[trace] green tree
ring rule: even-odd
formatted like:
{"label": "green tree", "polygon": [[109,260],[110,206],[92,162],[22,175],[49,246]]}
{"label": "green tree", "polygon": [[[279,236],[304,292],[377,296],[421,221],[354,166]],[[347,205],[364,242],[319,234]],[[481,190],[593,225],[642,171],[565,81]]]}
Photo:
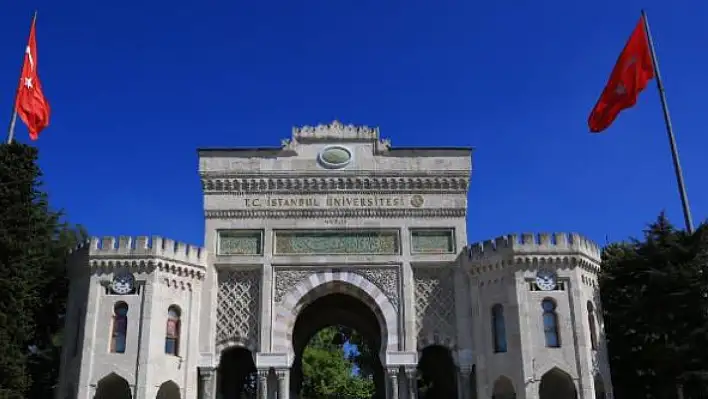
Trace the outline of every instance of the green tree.
{"label": "green tree", "polygon": [[673,398],[677,393],[677,383],[688,373],[699,371],[707,368],[705,351],[708,317],[708,281],[704,272],[708,259],[708,229],[704,224],[692,236],[675,229],[663,214],[645,231],[643,239],[609,245],[603,253],[600,287],[605,328],[616,397]]}
{"label": "green tree", "polygon": [[50,354],[43,351],[52,346],[57,347],[66,294],[63,272],[63,261],[69,248],[76,241],[69,238],[74,230],[63,222],[61,214],[50,209],[46,193],[41,188],[41,172],[37,164],[37,152],[35,148],[20,144],[0,145],[0,272],[2,276],[0,280],[0,397],[8,399],[34,397],[33,391],[36,387],[45,397],[51,394],[51,390],[57,378],[56,368],[36,367],[47,362],[34,355],[39,354],[58,365],[57,350]]}
{"label": "green tree", "polygon": [[367,376],[357,375],[353,372],[355,363],[345,355],[343,346],[344,340],[336,339],[338,335],[343,333],[336,327],[328,327],[318,332],[310,341],[304,350],[302,360],[303,382],[301,392],[301,397],[309,399],[317,399],[334,397],[343,398],[370,398],[374,393],[374,386],[373,379]]}

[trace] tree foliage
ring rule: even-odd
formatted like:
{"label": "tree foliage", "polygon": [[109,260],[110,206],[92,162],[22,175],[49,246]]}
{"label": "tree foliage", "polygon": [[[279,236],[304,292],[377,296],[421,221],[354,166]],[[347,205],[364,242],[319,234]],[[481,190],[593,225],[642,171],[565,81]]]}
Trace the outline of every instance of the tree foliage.
{"label": "tree foliage", "polygon": [[692,236],[676,229],[663,214],[645,231],[643,239],[609,245],[603,253],[600,286],[606,338],[608,345],[615,398],[674,398],[677,393],[677,382],[688,380],[688,387],[695,386],[695,378],[686,377],[708,369],[708,357],[704,349],[708,343],[708,274],[705,270],[708,263],[708,227],[704,224]]}
{"label": "tree foliage", "polygon": [[345,355],[343,345],[346,341],[336,337],[342,333],[338,327],[328,327],[318,332],[310,341],[304,350],[302,361],[303,382],[300,397],[310,399],[316,399],[333,397],[342,398],[370,398],[374,393],[374,383],[372,378],[366,375],[354,373],[356,362],[351,358]]}
{"label": "tree foliage", "polygon": [[67,291],[64,269],[65,259],[69,249],[75,246],[77,240],[83,238],[83,231],[65,223],[61,213],[50,210],[46,192],[42,191],[41,172],[37,164],[37,152],[35,148],[20,144],[0,145],[0,272],[3,276],[0,280],[0,398],[51,397],[53,386],[57,382],[61,334]]}

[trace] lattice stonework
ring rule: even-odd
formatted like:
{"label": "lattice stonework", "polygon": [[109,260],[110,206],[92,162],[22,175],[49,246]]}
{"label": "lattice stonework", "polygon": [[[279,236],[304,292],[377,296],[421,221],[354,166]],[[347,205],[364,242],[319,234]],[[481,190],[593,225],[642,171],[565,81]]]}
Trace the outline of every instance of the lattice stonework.
{"label": "lattice stonework", "polygon": [[218,281],[216,343],[233,342],[243,345],[255,347],[258,341],[260,305],[260,286],[261,274],[260,270],[220,270],[218,274]]}
{"label": "lattice stonework", "polygon": [[415,292],[416,328],[419,339],[425,337],[436,335],[449,340],[454,340],[455,335],[455,311],[454,288],[454,271],[446,268],[424,268],[414,268]]}

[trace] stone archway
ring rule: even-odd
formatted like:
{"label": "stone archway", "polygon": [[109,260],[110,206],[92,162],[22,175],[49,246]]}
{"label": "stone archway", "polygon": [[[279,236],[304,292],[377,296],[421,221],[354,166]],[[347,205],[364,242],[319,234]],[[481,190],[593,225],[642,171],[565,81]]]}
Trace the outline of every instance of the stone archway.
{"label": "stone archway", "polygon": [[257,382],[257,372],[252,353],[249,349],[242,347],[235,346],[222,350],[217,371],[217,378],[216,385],[217,397],[223,399],[246,399],[256,398],[257,390],[256,386]]}
{"label": "stone archway", "polygon": [[170,380],[165,382],[161,384],[156,395],[156,399],[180,399],[181,396],[179,386],[175,382]]}
{"label": "stone archway", "polygon": [[293,335],[293,329],[298,315],[303,308],[321,296],[334,293],[341,293],[350,295],[364,303],[372,310],[378,321],[381,331],[381,347],[380,356],[384,358],[386,352],[394,352],[399,350],[398,312],[384,293],[373,283],[364,277],[354,272],[322,272],[314,273],[291,289],[276,306],[276,317],[273,326],[273,351],[283,353],[293,353],[292,341]]}
{"label": "stone archway", "polygon": [[431,345],[426,347],[422,350],[420,359],[418,364],[418,368],[420,377],[418,381],[418,398],[423,399],[452,398],[458,398],[457,369],[451,351],[446,347],[439,345]]}
{"label": "stone archway", "polygon": [[[328,327],[345,327],[359,333],[375,353],[380,352],[381,340],[381,328],[378,320],[371,308],[354,296],[344,293],[336,292],[323,295],[306,305],[299,313],[293,328],[292,343],[294,355],[294,359],[290,373],[290,398],[298,398],[305,381],[303,366],[303,355],[308,342],[320,331]],[[386,387],[384,369],[378,356],[373,356],[373,363],[368,371],[372,373],[375,389],[374,398],[386,398]],[[334,344],[330,350],[337,350],[338,344]]]}
{"label": "stone archway", "polygon": [[98,382],[94,399],[132,399],[132,396],[129,384],[124,378],[115,373],[110,373]]}
{"label": "stone archway", "polygon": [[574,381],[570,375],[564,371],[558,368],[553,368],[542,376],[539,388],[539,399],[577,399],[577,392]]}
{"label": "stone archway", "polygon": [[492,399],[516,399],[516,393],[512,381],[508,377],[504,376],[500,376],[494,383],[492,395]]}

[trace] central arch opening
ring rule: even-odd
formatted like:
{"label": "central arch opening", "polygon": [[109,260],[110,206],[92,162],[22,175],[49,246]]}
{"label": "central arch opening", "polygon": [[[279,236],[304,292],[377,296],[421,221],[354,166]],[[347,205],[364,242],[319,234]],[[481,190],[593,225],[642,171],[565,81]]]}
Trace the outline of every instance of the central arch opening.
{"label": "central arch opening", "polygon": [[[386,390],[384,371],[379,358],[382,342],[382,329],[376,314],[361,300],[351,295],[342,293],[329,293],[319,297],[304,307],[300,312],[293,327],[292,342],[295,359],[291,369],[290,398],[320,397],[345,398],[348,391],[358,392],[356,398],[368,398],[384,399]],[[361,397],[361,392],[368,393]]]}

